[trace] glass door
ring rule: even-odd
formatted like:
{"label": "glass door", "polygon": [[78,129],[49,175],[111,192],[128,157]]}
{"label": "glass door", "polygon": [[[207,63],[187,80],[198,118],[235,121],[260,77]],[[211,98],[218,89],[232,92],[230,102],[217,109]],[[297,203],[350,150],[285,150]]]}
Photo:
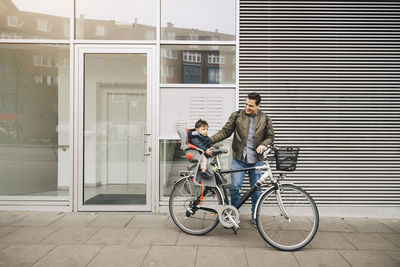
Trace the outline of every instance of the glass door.
{"label": "glass door", "polygon": [[152,48],[139,48],[123,46],[117,47],[111,46],[103,47],[81,46],[77,48],[79,79],[80,113],[79,117],[80,125],[79,136],[81,140],[79,150],[80,154],[78,182],[78,210],[96,210],[119,211],[125,210],[136,211],[151,210],[151,165],[151,136],[150,121],[151,83],[151,68]]}

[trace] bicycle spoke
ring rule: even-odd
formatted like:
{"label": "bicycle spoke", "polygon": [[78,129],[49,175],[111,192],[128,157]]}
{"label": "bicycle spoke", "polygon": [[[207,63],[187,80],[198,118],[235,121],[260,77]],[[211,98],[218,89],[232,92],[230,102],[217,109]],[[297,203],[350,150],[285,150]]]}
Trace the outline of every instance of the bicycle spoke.
{"label": "bicycle spoke", "polygon": [[[183,231],[190,234],[199,235],[204,234],[215,228],[219,221],[216,213],[208,210],[200,209],[200,197],[202,193],[199,187],[193,184],[190,178],[183,179],[175,184],[171,192],[169,206],[171,217],[177,226]],[[204,198],[202,202],[202,206],[206,207],[215,203],[222,204],[222,196],[218,194],[216,188],[207,188],[203,191]],[[215,195],[218,197],[214,200]]]}
{"label": "bicycle spoke", "polygon": [[[258,229],[263,238],[271,245],[279,249],[284,250],[293,251],[305,246],[311,241],[317,230],[318,226],[318,212],[314,203],[311,198],[301,189],[293,185],[282,184],[280,194],[281,197],[278,205],[278,196],[272,188],[262,196],[256,211]],[[289,218],[282,215],[285,210]]]}

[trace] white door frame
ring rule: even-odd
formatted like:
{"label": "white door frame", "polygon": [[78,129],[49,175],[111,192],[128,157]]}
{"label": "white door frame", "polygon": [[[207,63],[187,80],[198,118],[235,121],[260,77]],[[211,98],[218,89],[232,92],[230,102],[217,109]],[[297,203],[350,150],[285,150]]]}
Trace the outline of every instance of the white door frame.
{"label": "white door frame", "polygon": [[[154,211],[156,197],[154,195],[156,191],[156,182],[151,178],[156,176],[155,155],[156,141],[154,128],[156,117],[155,107],[157,107],[156,98],[156,81],[155,77],[156,71],[156,66],[155,55],[156,47],[152,45],[111,45],[83,44],[75,46],[75,78],[74,113],[74,152],[74,206],[74,210],[79,211]],[[135,205],[83,205],[83,169],[84,159],[83,155],[84,149],[84,54],[95,53],[105,54],[109,53],[116,54],[147,54],[147,131],[150,135],[147,136],[147,147],[152,151],[149,156],[145,156],[147,163],[147,168],[146,205],[141,206]]]}

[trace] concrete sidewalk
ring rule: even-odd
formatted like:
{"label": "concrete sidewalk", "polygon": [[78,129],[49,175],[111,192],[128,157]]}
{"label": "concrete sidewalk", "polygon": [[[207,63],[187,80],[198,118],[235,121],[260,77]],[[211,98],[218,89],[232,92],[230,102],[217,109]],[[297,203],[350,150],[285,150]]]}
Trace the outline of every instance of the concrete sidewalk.
{"label": "concrete sidewalk", "polygon": [[400,266],[400,219],[340,218],[321,218],[320,228],[315,238],[308,247],[294,253],[277,251],[264,242],[257,231],[248,222],[248,218],[241,217],[241,229],[236,236],[231,230],[223,229],[220,225],[212,232],[204,236],[191,236],[179,231],[168,215],[136,213],[74,213],[15,211],[0,211],[0,266],[162,266],[225,266],[229,267],[240,266],[305,266]]}

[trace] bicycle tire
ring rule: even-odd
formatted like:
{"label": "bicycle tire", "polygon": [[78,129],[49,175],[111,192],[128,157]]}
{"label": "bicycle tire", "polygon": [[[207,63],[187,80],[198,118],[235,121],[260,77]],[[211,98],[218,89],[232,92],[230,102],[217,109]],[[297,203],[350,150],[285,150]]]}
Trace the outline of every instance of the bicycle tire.
{"label": "bicycle tire", "polygon": [[267,190],[260,198],[256,208],[256,221],[258,230],[260,234],[267,243],[278,250],[287,251],[295,251],[300,249],[309,244],[314,237],[318,229],[319,223],[319,215],[317,207],[311,196],[300,187],[290,184],[281,184],[279,190],[283,205],[290,219],[285,218],[281,211],[278,204],[276,191],[274,187]]}
{"label": "bicycle tire", "polygon": [[[175,183],[171,192],[169,202],[169,211],[172,219],[177,226],[179,228],[184,232],[193,235],[203,235],[213,230],[217,225],[219,221],[217,212],[208,211],[201,209],[201,206],[205,206],[212,204],[223,204],[221,192],[213,187],[208,187],[204,188],[204,198],[201,205],[200,205],[199,201],[202,189],[201,186],[193,184],[191,176],[182,179]],[[188,213],[189,209],[193,211],[194,214]]]}

